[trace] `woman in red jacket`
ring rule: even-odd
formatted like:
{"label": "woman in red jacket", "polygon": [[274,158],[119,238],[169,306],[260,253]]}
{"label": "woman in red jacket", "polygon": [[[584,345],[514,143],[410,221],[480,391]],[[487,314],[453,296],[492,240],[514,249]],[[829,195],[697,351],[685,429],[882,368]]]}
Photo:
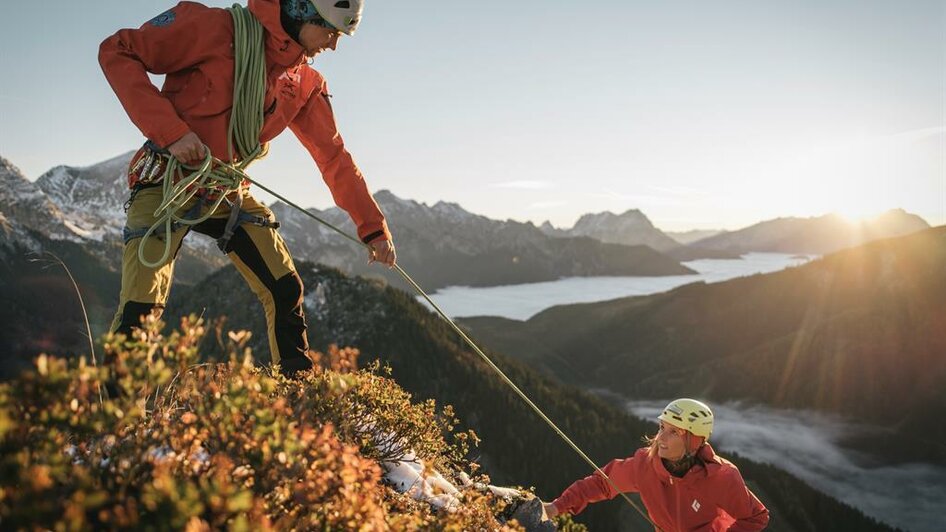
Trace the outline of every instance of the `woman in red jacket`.
{"label": "woman in red jacket", "polygon": [[[736,466],[715,454],[707,441],[713,429],[713,413],[707,405],[696,400],[683,398],[671,402],[658,418],[660,424],[658,434],[648,439],[649,445],[640,449],[630,458],[612,460],[603,470],[620,492],[638,492],[655,526],[664,531],[754,531],[764,529],[769,521],[768,510],[746,486]],[[578,514],[590,503],[611,499],[620,494],[599,473],[575,482],[551,503],[545,504],[546,513],[551,517],[563,513]]]}

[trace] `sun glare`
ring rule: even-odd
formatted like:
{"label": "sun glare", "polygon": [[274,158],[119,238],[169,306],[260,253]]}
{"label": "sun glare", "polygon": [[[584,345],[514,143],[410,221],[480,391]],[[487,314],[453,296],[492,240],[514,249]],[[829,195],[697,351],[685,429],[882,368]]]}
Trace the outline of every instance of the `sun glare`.
{"label": "sun glare", "polygon": [[840,207],[834,211],[850,223],[860,223],[875,218],[881,214],[881,212],[874,208],[868,206],[858,205],[852,205],[850,206]]}

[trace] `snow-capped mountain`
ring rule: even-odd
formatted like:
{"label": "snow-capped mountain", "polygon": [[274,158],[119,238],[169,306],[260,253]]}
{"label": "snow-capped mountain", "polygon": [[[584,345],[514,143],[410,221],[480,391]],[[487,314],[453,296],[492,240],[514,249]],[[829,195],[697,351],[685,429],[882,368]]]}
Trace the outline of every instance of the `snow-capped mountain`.
{"label": "snow-capped mountain", "polygon": [[549,222],[545,222],[541,227],[546,234],[557,237],[578,236],[588,236],[604,242],[628,245],[645,245],[661,252],[668,252],[680,247],[680,243],[671,238],[655,227],[649,219],[639,209],[631,209],[619,215],[609,212],[596,213],[583,215],[571,229],[559,229],[552,226]]}
{"label": "snow-capped mountain", "polygon": [[[135,152],[131,151],[100,163],[84,167],[76,167],[61,165],[49,170],[36,180],[36,185],[59,209],[71,231],[86,240],[121,242],[122,230],[126,219],[124,207],[130,195],[127,184],[127,168]],[[184,247],[194,253],[220,254],[212,240],[204,238],[188,238]]]}
{"label": "snow-capped mountain", "polygon": [[[122,229],[125,223],[124,203],[128,200],[127,167],[134,152],[129,152],[103,162],[84,167],[58,166],[46,172],[33,184],[10,161],[0,158],[0,210],[14,231],[8,235],[15,235],[22,245],[29,246],[27,229],[35,231],[52,240],[68,240],[82,245],[87,252],[101,260],[104,266],[116,272],[121,267]],[[206,238],[190,238],[185,241],[175,271],[175,279],[191,285],[228,262],[211,240]]]}
{"label": "snow-capped mountain", "polygon": [[63,215],[56,205],[51,201],[38,186],[28,180],[17,167],[4,158],[0,157],[0,210],[8,221],[14,226],[36,230],[45,234],[54,239],[65,239],[73,236],[64,223]]}
{"label": "snow-capped mountain", "polygon": [[0,263],[5,263],[15,255],[21,252],[24,248],[33,251],[38,251],[37,243],[30,237],[29,233],[17,224],[9,219],[0,211]]}
{"label": "snow-capped mountain", "polygon": [[129,152],[101,163],[86,167],[58,166],[48,171],[36,180],[35,184],[60,210],[68,227],[81,238],[102,241],[107,238],[120,237],[124,221],[123,203],[128,197],[127,176],[127,167],[134,152]]}

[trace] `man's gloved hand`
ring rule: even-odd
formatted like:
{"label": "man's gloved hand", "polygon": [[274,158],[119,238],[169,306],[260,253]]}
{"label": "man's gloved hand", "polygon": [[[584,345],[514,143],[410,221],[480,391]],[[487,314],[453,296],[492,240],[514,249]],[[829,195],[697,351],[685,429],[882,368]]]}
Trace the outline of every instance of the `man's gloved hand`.
{"label": "man's gloved hand", "polygon": [[390,240],[384,239],[379,239],[368,244],[369,248],[369,258],[368,263],[377,262],[383,263],[390,268],[394,266],[396,262],[396,254],[394,245]]}

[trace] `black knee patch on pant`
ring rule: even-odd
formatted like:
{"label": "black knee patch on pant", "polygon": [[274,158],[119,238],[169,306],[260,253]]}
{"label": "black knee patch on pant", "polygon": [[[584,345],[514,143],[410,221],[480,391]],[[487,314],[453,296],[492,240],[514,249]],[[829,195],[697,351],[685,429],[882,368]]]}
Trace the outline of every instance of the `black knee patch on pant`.
{"label": "black knee patch on pant", "polygon": [[[291,375],[298,371],[311,368],[312,364],[307,356],[308,348],[305,319],[303,307],[303,282],[296,271],[290,272],[279,279],[275,279],[259,250],[243,227],[238,225],[225,251],[235,253],[240,259],[257,277],[272,296],[275,314],[274,333],[276,341],[276,348],[280,356],[280,364],[283,375]],[[196,231],[218,239],[221,234],[226,220],[213,219],[194,227]]]}
{"label": "black knee patch on pant", "polygon": [[140,328],[142,322],[142,318],[153,313],[158,317],[163,313],[164,306],[154,303],[146,303],[131,301],[127,301],[124,305],[122,309],[121,321],[115,333],[130,335],[133,328]]}
{"label": "black knee patch on pant", "polygon": [[292,271],[275,282],[271,290],[273,296],[275,311],[275,333],[277,344],[281,359],[280,365],[284,374],[291,375],[297,371],[308,369],[313,365],[307,356],[308,348],[303,300],[303,283],[297,272]]}

